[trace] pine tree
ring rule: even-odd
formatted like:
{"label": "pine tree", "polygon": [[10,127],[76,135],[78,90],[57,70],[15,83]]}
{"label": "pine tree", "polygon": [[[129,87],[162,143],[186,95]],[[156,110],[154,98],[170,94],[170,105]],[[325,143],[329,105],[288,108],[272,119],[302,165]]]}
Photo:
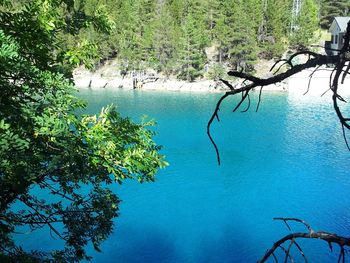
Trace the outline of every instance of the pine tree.
{"label": "pine tree", "polygon": [[118,40],[118,57],[122,62],[122,67],[127,71],[131,69],[136,65],[138,60],[138,56],[137,52],[139,48],[139,36],[137,33],[138,19],[139,19],[136,7],[135,6],[135,1],[131,0],[118,0],[118,10],[117,17],[118,19],[116,31],[116,36]]}
{"label": "pine tree", "polygon": [[291,11],[292,1],[290,0],[268,0],[263,3],[265,9],[264,12],[264,20],[261,29],[259,39],[260,37],[260,43],[264,51],[264,56],[268,58],[281,55],[285,49],[287,45],[288,41],[288,36],[290,31],[291,23],[292,9]]}
{"label": "pine tree", "polygon": [[302,48],[307,48],[313,40],[314,34],[318,27],[319,22],[318,17],[319,10],[317,5],[314,0],[304,0],[302,3],[300,13],[297,19],[296,28],[292,31],[291,43],[297,47]]}
{"label": "pine tree", "polygon": [[188,81],[192,81],[203,74],[204,65],[206,60],[204,49],[207,44],[208,38],[203,32],[205,32],[205,25],[202,10],[194,8],[199,5],[195,2],[187,2],[186,8],[184,10],[187,15],[185,19],[182,24],[182,36],[180,40],[180,44],[179,55],[181,64],[179,68],[179,72],[178,77],[184,79]]}
{"label": "pine tree", "polygon": [[156,20],[156,12],[157,0],[139,0],[137,8],[138,8],[138,14],[137,35],[139,36],[138,41],[138,58],[136,63],[141,66],[140,68],[154,67],[155,59],[156,59],[154,43],[154,32]]}
{"label": "pine tree", "polygon": [[228,54],[229,41],[229,37],[232,30],[231,28],[234,18],[234,14],[228,1],[226,0],[217,0],[215,7],[215,15],[213,18],[214,27],[212,30],[213,39],[216,43],[218,51],[218,61],[220,65],[223,61],[223,60],[227,58]]}
{"label": "pine tree", "polygon": [[[253,15],[249,11],[248,7],[244,1],[238,0],[233,1],[234,19],[231,27],[231,31],[229,43],[229,48],[228,53],[231,64],[236,70],[250,71],[253,70],[253,65],[257,57],[258,50],[256,34],[253,24],[251,23]],[[240,15],[245,14],[247,15]]]}
{"label": "pine tree", "polygon": [[164,72],[166,76],[170,75],[174,67],[176,57],[177,45],[177,35],[175,23],[174,19],[171,15],[168,5],[158,3],[157,13],[157,19],[155,23],[154,32],[154,38],[155,58],[157,62],[157,69],[162,72]]}
{"label": "pine tree", "polygon": [[327,29],[328,29],[334,17],[339,16],[344,16],[349,15],[350,9],[350,4],[349,0],[321,0],[320,15],[320,24],[322,28]]}
{"label": "pine tree", "polygon": [[220,16],[221,16],[220,7],[222,0],[205,0],[204,3],[207,11],[206,18],[206,27],[208,31],[211,42],[214,38],[214,29]]}
{"label": "pine tree", "polygon": [[244,3],[246,12],[250,18],[251,24],[250,22],[251,25],[254,29],[255,34],[257,34],[258,30],[261,25],[262,21],[264,17],[264,13],[263,2],[262,0],[246,0]]}
{"label": "pine tree", "polygon": [[169,10],[176,24],[176,25],[180,27],[183,21],[184,17],[186,4],[188,1],[189,0],[169,0],[168,6],[169,4]]}
{"label": "pine tree", "polygon": [[[278,57],[284,52],[290,43],[297,46],[305,46],[312,37],[312,32],[315,28],[315,2],[321,0],[303,0],[303,12],[297,19],[293,20],[292,15],[292,8],[293,0],[158,0],[86,0],[76,1],[75,8],[83,7],[86,12],[95,13],[97,5],[103,4],[110,18],[115,23],[115,28],[109,35],[93,28],[94,21],[87,27],[80,31],[79,36],[74,38],[68,35],[62,36],[62,44],[72,47],[85,42],[97,45],[97,53],[105,59],[116,56],[125,71],[141,71],[147,68],[152,68],[168,75],[173,73],[178,74],[181,78],[193,80],[194,76],[201,77],[203,66],[207,59],[204,50],[208,47],[213,47],[216,53],[212,56],[220,66],[226,65],[251,69],[258,55],[267,58]],[[345,3],[349,0],[335,1],[322,0],[322,6],[321,13],[333,9],[348,11]]]}

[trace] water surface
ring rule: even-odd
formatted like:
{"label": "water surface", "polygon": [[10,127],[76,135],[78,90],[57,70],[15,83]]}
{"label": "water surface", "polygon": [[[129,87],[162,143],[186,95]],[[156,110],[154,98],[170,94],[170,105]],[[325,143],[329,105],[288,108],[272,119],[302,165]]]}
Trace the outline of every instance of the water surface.
{"label": "water surface", "polygon": [[[206,125],[220,94],[125,91],[80,91],[80,96],[90,101],[88,113],[97,113],[102,106],[111,103],[116,104],[123,116],[129,116],[138,122],[146,114],[157,121],[155,141],[164,146],[162,153],[166,155],[170,166],[158,173],[156,182],[141,185],[136,182],[129,181],[120,186],[115,185],[115,190],[123,201],[120,207],[120,217],[115,220],[116,224],[114,233],[102,246],[103,253],[92,252],[95,262],[256,262],[273,243],[282,236],[289,233],[284,223],[272,221],[273,217],[296,217],[306,220],[317,230],[324,230],[350,236],[350,209],[348,205],[350,197],[350,155],[344,143],[339,125],[329,99],[316,97],[295,97],[286,93],[265,93],[258,114],[253,108],[245,113],[232,113],[232,105],[237,99],[228,98],[220,112],[221,122],[213,125],[213,134],[220,149],[222,165],[218,167],[214,150],[206,135]],[[338,257],[337,253],[329,253],[328,245],[317,241],[302,241],[305,252],[312,262],[332,262]],[[305,231],[302,227],[295,226],[295,231]],[[258,94],[254,94],[253,105]]]}

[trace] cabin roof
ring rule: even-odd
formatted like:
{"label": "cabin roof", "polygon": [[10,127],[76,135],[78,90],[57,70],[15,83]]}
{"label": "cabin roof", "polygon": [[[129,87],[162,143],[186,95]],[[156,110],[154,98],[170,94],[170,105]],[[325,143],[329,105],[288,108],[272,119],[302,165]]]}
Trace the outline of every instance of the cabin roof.
{"label": "cabin roof", "polygon": [[350,21],[350,17],[334,17],[334,20],[338,25],[340,29],[340,32],[345,32],[347,27],[348,22]]}

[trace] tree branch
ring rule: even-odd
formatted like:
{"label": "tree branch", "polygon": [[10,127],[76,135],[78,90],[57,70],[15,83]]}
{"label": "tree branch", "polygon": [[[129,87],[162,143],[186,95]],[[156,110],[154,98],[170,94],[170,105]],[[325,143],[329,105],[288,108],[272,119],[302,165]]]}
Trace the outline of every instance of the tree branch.
{"label": "tree branch", "polygon": [[[217,103],[214,111],[207,125],[207,133],[210,140],[213,145],[216,152],[218,163],[220,166],[220,156],[218,148],[211,134],[211,127],[215,118],[219,119],[219,111],[222,103],[227,97],[242,93],[242,99],[234,106],[233,110],[234,112],[241,107],[241,106],[246,99],[250,100],[248,93],[256,87],[260,87],[259,99],[257,109],[259,108],[261,100],[261,93],[263,88],[269,85],[278,83],[306,69],[314,68],[314,69],[310,76],[307,92],[308,92],[312,76],[321,66],[330,64],[335,65],[334,69],[330,77],[330,89],[333,93],[333,106],[342,126],[349,130],[350,130],[350,119],[343,116],[343,114],[339,107],[338,101],[346,102],[338,93],[338,84],[339,82],[343,83],[350,70],[350,47],[349,43],[350,39],[350,23],[349,21],[344,41],[344,45],[339,54],[330,56],[320,54],[310,51],[305,51],[297,52],[288,59],[282,59],[278,61],[271,67],[271,72],[281,61],[282,63],[271,78],[260,78],[241,71],[229,71],[227,75],[238,78],[243,79],[242,87],[237,88],[225,80],[221,80],[230,90],[221,97]],[[294,64],[292,60],[301,55],[308,55],[308,60],[302,64]],[[278,73],[283,65],[287,65],[290,67],[284,72]],[[243,112],[247,111],[250,106],[250,101],[248,101],[248,107]]]}
{"label": "tree branch", "polygon": [[[273,245],[258,262],[264,262],[272,256],[275,258],[274,253],[278,248],[282,248],[282,249],[286,255],[286,258],[290,256],[290,251],[293,244],[298,250],[301,254],[305,262],[309,262],[308,261],[301,247],[295,240],[299,238],[306,239],[317,239],[322,240],[327,242],[332,250],[332,243],[336,244],[340,246],[340,250],[339,259],[345,260],[345,256],[344,247],[346,246],[350,246],[350,238],[345,237],[335,234],[327,232],[321,231],[316,232],[312,230],[311,226],[303,220],[295,218],[273,218],[276,220],[284,221],[286,224],[288,229],[291,230],[290,226],[287,223],[289,221],[294,221],[302,224],[310,231],[306,232],[297,232],[289,234],[278,240]],[[291,242],[287,250],[283,248],[283,244],[288,241]]]}

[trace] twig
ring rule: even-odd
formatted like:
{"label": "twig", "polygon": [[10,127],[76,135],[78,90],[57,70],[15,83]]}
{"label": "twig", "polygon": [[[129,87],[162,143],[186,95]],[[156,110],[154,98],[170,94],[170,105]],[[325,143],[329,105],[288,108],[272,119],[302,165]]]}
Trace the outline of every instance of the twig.
{"label": "twig", "polygon": [[256,112],[258,112],[261,102],[262,93],[263,87],[264,86],[261,86],[259,91],[258,104],[257,102]]}

